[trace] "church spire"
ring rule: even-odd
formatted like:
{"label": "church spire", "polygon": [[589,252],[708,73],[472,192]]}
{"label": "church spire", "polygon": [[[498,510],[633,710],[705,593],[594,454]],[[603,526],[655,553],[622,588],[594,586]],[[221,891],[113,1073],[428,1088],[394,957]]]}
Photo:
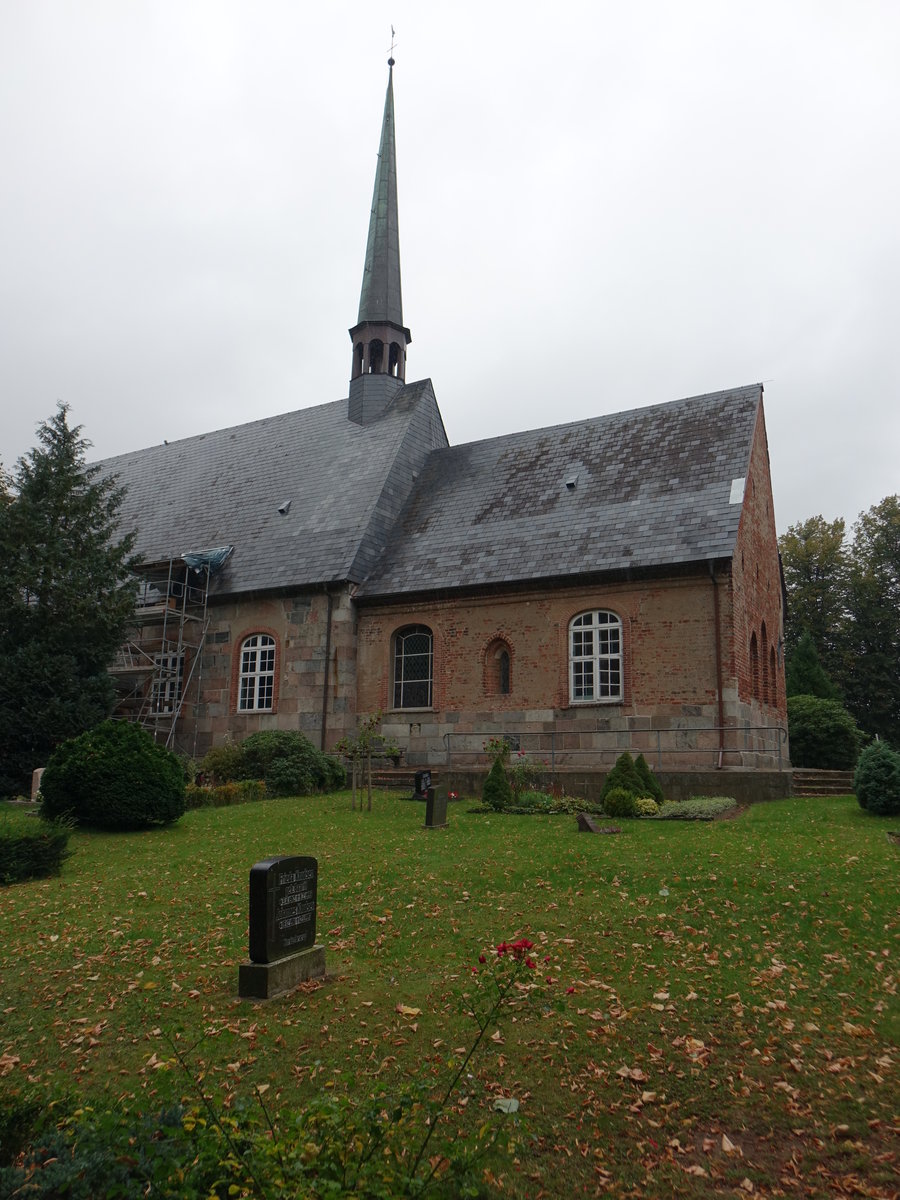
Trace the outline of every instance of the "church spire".
{"label": "church spire", "polygon": [[[389,75],[371,211],[357,324],[349,331],[353,344],[353,362],[351,380],[351,419],[362,419],[354,415],[354,396],[364,389],[359,380],[372,381],[364,390],[380,397],[377,407],[383,410],[405,378],[407,345],[412,341],[410,333],[403,323],[400,269],[393,83],[392,77],[394,60],[392,56],[388,61]],[[377,385],[372,376],[382,377]],[[375,413],[366,412],[366,418]]]}

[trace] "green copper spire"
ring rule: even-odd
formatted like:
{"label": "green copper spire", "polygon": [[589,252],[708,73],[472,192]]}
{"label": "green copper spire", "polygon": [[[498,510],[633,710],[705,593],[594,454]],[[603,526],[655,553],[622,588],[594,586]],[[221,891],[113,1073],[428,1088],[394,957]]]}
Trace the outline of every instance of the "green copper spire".
{"label": "green copper spire", "polygon": [[385,102],[381,139],[375,180],[359,309],[358,323],[368,322],[389,323],[403,329],[400,266],[396,158],[392,70],[394,61],[392,57],[389,61],[389,77]]}

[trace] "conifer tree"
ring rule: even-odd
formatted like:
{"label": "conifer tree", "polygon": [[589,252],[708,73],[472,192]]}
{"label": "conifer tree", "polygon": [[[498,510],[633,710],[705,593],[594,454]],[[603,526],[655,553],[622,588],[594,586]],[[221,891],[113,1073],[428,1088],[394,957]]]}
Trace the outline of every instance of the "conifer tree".
{"label": "conifer tree", "polygon": [[131,577],[133,533],[121,534],[119,513],[123,492],[116,482],[85,463],[86,442],[79,427],[69,427],[67,406],[60,403],[55,414],[38,427],[38,445],[18,462],[10,481],[0,481],[0,552],[3,564],[0,588],[0,795],[26,788],[32,769],[44,765],[54,746],[102,721],[111,711],[113,692],[107,669],[123,640],[134,606],[134,583]]}
{"label": "conifer tree", "polygon": [[810,630],[805,630],[786,664],[786,696],[809,695],[824,699],[835,700],[840,699],[840,691],[832,681],[822,665]]}

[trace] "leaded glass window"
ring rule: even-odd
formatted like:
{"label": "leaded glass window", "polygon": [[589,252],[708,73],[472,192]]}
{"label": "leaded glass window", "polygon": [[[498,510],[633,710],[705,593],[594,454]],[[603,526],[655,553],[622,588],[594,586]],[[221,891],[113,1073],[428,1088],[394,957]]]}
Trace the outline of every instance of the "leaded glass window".
{"label": "leaded glass window", "polygon": [[394,645],[393,708],[427,708],[433,705],[433,635],[428,627],[417,625],[402,629],[395,634]]}

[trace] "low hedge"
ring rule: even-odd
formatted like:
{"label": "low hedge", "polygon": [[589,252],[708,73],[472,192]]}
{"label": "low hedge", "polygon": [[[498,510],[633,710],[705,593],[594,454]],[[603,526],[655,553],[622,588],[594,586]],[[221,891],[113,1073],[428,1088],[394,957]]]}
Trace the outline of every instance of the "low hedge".
{"label": "low hedge", "polygon": [[195,784],[188,784],[185,789],[186,804],[188,809],[226,807],[261,800],[267,798],[266,786],[263,780],[243,780],[212,786],[203,786]]}
{"label": "low hedge", "polygon": [[41,820],[31,813],[8,809],[0,812],[0,886],[32,879],[58,874],[62,863],[72,853],[67,849],[72,826],[63,822]]}
{"label": "low hedge", "polygon": [[661,805],[658,817],[649,819],[668,820],[711,820],[737,807],[739,803],[732,797],[707,797],[699,796],[680,801],[666,801]]}

